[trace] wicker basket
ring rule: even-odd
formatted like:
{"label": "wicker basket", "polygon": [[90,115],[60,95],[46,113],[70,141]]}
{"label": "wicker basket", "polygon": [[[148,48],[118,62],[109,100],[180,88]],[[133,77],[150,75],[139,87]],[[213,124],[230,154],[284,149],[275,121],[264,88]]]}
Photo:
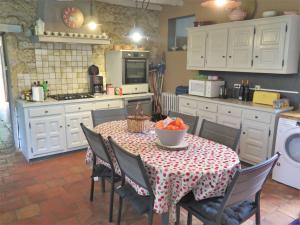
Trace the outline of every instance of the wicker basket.
{"label": "wicker basket", "polygon": [[127,119],[127,127],[129,132],[137,133],[141,133],[148,129],[150,124],[149,122],[150,118],[149,116],[141,115],[135,115],[133,116],[128,116]]}

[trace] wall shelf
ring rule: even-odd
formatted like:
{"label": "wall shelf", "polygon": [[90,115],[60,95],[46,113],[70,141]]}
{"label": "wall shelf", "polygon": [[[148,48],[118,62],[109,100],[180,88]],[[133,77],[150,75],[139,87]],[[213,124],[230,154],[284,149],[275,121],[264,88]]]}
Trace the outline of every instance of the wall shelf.
{"label": "wall shelf", "polygon": [[51,42],[64,43],[68,43],[73,44],[71,43],[84,44],[103,45],[108,45],[111,43],[109,39],[101,39],[89,38],[71,37],[52,36],[41,35],[39,36],[34,36],[34,41],[45,42]]}

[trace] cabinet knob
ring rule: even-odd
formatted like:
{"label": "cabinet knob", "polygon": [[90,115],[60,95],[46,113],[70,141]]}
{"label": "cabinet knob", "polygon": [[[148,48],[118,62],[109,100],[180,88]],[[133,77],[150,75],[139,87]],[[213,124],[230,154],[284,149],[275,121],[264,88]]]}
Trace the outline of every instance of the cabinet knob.
{"label": "cabinet knob", "polygon": [[45,113],[48,113],[48,110],[45,110]]}
{"label": "cabinet knob", "polygon": [[222,58],[226,58],[226,56],[222,56]]}
{"label": "cabinet knob", "polygon": [[205,56],[201,56],[201,59],[205,58],[203,57]]}
{"label": "cabinet knob", "polygon": [[232,58],[232,56],[229,56],[229,58]]}
{"label": "cabinet knob", "polygon": [[243,135],[247,134],[245,133],[247,132],[243,132]]}
{"label": "cabinet knob", "polygon": [[63,128],[62,124],[61,126],[60,124],[60,128]]}
{"label": "cabinet knob", "polygon": [[255,56],[255,58],[259,58],[259,56]]}
{"label": "cabinet knob", "polygon": [[281,166],[280,162],[277,162],[276,164],[277,166]]}
{"label": "cabinet knob", "polygon": [[78,107],[78,110],[81,110],[81,107]]}
{"label": "cabinet knob", "polygon": [[205,107],[205,109],[208,109],[208,107]]}
{"label": "cabinet knob", "polygon": [[191,103],[187,103],[187,106],[191,105],[189,104]]}
{"label": "cabinet knob", "polygon": [[68,123],[67,127],[71,127],[70,126]]}
{"label": "cabinet knob", "polygon": [[256,116],[255,115],[255,119],[258,119],[260,117]]}
{"label": "cabinet knob", "polygon": [[231,111],[228,111],[229,114],[231,114]]}

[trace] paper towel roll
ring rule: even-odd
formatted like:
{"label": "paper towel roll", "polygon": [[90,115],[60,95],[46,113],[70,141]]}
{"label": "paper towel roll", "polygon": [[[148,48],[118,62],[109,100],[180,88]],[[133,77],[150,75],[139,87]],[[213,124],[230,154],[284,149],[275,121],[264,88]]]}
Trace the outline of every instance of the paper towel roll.
{"label": "paper towel roll", "polygon": [[32,87],[32,100],[35,101],[44,101],[44,92],[42,87]]}

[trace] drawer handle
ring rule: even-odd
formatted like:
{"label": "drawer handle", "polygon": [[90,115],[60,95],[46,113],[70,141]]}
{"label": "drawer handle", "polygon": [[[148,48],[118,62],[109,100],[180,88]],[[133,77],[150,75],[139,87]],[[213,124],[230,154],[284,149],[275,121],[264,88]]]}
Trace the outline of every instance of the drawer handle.
{"label": "drawer handle", "polygon": [[222,58],[226,58],[226,56],[222,56]]}
{"label": "drawer handle", "polygon": [[205,107],[205,109],[208,109],[208,107]]}
{"label": "drawer handle", "polygon": [[229,58],[232,58],[232,56],[229,56]]}
{"label": "drawer handle", "polygon": [[78,107],[78,110],[81,110],[81,107]]}
{"label": "drawer handle", "polygon": [[110,104],[108,104],[108,107],[110,107]]}
{"label": "drawer handle", "polygon": [[203,57],[205,56],[201,56],[201,59],[205,58]]}
{"label": "drawer handle", "polygon": [[48,110],[45,110],[45,113],[48,113]]}
{"label": "drawer handle", "polygon": [[60,128],[63,128],[62,124],[61,126],[60,124]]}
{"label": "drawer handle", "polygon": [[255,119],[258,119],[260,117],[256,116],[255,115]]}
{"label": "drawer handle", "polygon": [[243,135],[247,134],[245,133],[247,132],[243,132]]}
{"label": "drawer handle", "polygon": [[191,103],[187,103],[188,107],[190,104]]}
{"label": "drawer handle", "polygon": [[68,123],[67,127],[71,127],[70,126]]}
{"label": "drawer handle", "polygon": [[280,162],[277,162],[276,164],[277,166],[281,166]]}
{"label": "drawer handle", "polygon": [[229,114],[231,114],[231,111],[228,111]]}

